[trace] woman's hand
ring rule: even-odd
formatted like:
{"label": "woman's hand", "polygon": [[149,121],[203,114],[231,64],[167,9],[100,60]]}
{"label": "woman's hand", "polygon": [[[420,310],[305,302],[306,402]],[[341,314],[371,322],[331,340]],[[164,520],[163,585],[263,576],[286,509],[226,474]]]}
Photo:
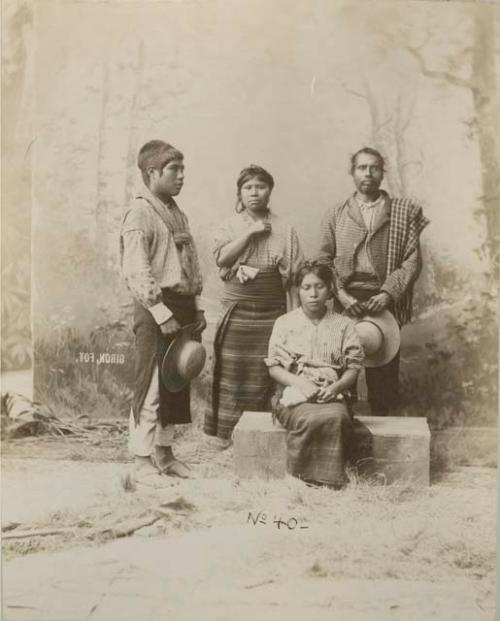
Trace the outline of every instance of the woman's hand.
{"label": "woman's hand", "polygon": [[256,220],[250,227],[246,227],[244,233],[234,240],[227,243],[219,249],[216,263],[218,267],[232,267],[254,237],[271,233],[271,223],[266,221]]}
{"label": "woman's hand", "polygon": [[295,386],[302,392],[308,401],[317,395],[320,390],[318,386],[312,382],[300,376],[296,378]]}
{"label": "woman's hand", "polygon": [[340,393],[336,383],[332,383],[323,387],[318,391],[316,401],[318,403],[326,403],[332,401],[337,398]]}
{"label": "woman's hand", "polygon": [[250,232],[252,236],[257,236],[266,234],[270,233],[272,229],[270,221],[257,220],[250,228]]}

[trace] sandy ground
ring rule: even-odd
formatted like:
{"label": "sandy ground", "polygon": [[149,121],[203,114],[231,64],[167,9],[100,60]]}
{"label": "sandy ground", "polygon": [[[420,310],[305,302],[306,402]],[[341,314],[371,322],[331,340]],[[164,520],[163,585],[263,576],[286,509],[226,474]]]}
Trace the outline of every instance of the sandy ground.
{"label": "sandy ground", "polygon": [[[163,490],[124,490],[122,480],[131,464],[62,459],[43,459],[26,456],[36,444],[29,439],[19,459],[10,448],[2,463],[2,523],[19,522],[17,529],[59,527],[68,529],[62,535],[3,541],[3,618],[7,621],[129,620],[157,621],[169,615],[179,620],[278,620],[438,620],[468,621],[494,619],[496,469],[488,468],[459,468],[436,477],[432,486],[418,491],[403,485],[377,486],[354,480],[342,491],[310,488],[290,477],[282,481],[240,481],[232,474],[232,450],[221,451],[187,437],[178,441],[180,454],[194,464],[200,478],[188,482],[171,479]],[[125,538],[114,539],[94,530],[149,519],[159,506],[167,507],[161,519]],[[77,450],[65,441],[63,451]]]}
{"label": "sandy ground", "polygon": [[83,550],[77,555],[66,552],[51,555],[43,554],[13,560],[6,568],[4,583],[5,592],[4,617],[7,621],[77,621],[85,619],[100,621],[157,620],[171,618],[181,621],[253,621],[257,619],[297,621],[371,621],[401,619],[406,621],[439,620],[469,621],[492,619],[492,611],[481,598],[476,585],[464,579],[433,582],[378,578],[370,580],[289,574],[272,572],[263,560],[279,546],[286,548],[288,534],[239,527],[218,527],[210,530],[154,540],[137,538],[112,543],[97,549]]}
{"label": "sandy ground", "polygon": [[[32,529],[63,529],[59,534],[3,540],[2,619],[9,621],[138,621],[162,621],[169,616],[180,621],[268,621],[281,620],[354,621],[491,620],[495,618],[495,550],[496,468],[460,467],[433,473],[431,487],[415,490],[407,485],[374,486],[353,476],[348,486],[341,491],[307,487],[293,478],[268,482],[239,480],[233,475],[232,448],[221,452],[211,443],[202,442],[195,428],[192,433],[180,434],[176,442],[180,456],[194,466],[198,477],[190,482],[171,479],[163,490],[123,487],[131,464],[122,431],[96,433],[93,438],[27,438],[5,443],[2,449],[2,527],[19,524],[11,533]],[[116,532],[131,524],[148,523],[128,537],[117,538]]]}

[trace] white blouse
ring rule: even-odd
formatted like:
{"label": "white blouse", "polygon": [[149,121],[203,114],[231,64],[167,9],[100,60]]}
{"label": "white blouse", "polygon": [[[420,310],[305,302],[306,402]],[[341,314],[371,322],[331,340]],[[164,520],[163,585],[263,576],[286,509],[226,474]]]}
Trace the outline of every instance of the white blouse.
{"label": "white blouse", "polygon": [[264,361],[268,367],[279,365],[288,370],[293,369],[293,363],[300,359],[305,360],[310,364],[317,365],[321,364],[332,367],[341,372],[347,369],[361,369],[364,357],[363,350],[352,320],[329,309],[318,324],[314,324],[300,307],[283,315],[276,320],[269,343],[268,356]]}

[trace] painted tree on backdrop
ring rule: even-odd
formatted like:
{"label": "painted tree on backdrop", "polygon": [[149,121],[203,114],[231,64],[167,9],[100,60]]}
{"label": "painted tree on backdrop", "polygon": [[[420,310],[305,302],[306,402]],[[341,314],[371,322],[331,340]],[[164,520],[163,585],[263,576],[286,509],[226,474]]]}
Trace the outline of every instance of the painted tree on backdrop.
{"label": "painted tree on backdrop", "polygon": [[[419,45],[406,44],[406,49],[416,60],[423,75],[433,80],[441,81],[460,89],[466,89],[471,94],[474,110],[474,116],[470,126],[477,139],[479,148],[482,189],[482,194],[479,198],[482,205],[475,213],[485,221],[485,239],[479,250],[489,263],[493,281],[498,282],[499,267],[500,174],[498,156],[497,132],[500,122],[496,98],[495,39],[496,22],[500,16],[500,11],[491,3],[476,3],[467,8],[472,32],[472,46],[460,47],[446,59],[448,70],[434,69],[425,57],[426,40]],[[464,65],[468,68],[465,78],[460,70]],[[428,32],[427,39],[432,37],[434,33]]]}
{"label": "painted tree on backdrop", "polygon": [[[407,341],[421,350],[419,355],[403,359],[403,391],[407,412],[427,417],[431,424],[438,427],[454,424],[495,425],[497,413],[497,321],[496,291],[498,279],[498,220],[500,211],[497,130],[499,124],[496,104],[495,61],[495,30],[500,14],[492,4],[482,3],[456,6],[445,14],[447,36],[443,36],[443,14],[437,15],[423,3],[408,25],[407,7],[376,11],[368,16],[356,6],[348,8],[348,14],[372,41],[378,62],[385,61],[401,72],[401,76],[392,75],[389,89],[381,87],[373,76],[362,75],[358,83],[342,83],[346,92],[365,101],[370,112],[373,144],[388,157],[389,163],[386,179],[390,191],[413,197],[421,179],[425,150],[416,131],[414,120],[418,88],[414,77],[419,75],[438,89],[458,89],[470,97],[473,119],[464,122],[464,137],[478,142],[481,194],[475,214],[484,224],[484,235],[478,250],[486,268],[485,281],[475,281],[476,294],[467,299],[453,263],[443,270],[443,257],[424,244],[424,273],[417,283],[420,293],[417,303],[428,295],[430,286],[437,287],[439,297],[448,303],[455,301],[448,311],[430,315],[406,334]],[[436,324],[441,327],[432,338]]]}
{"label": "painted tree on backdrop", "polygon": [[[405,9],[390,8],[387,13],[382,10],[368,16],[361,13],[359,7],[349,7],[345,13],[349,16],[358,15],[357,24],[374,43],[378,61],[390,60],[398,50],[406,54],[416,65],[417,71],[441,88],[451,87],[470,93],[473,110],[473,118],[465,122],[468,138],[477,140],[479,151],[482,188],[474,214],[484,225],[484,236],[477,251],[486,266],[487,275],[494,284],[499,280],[499,260],[500,176],[496,130],[499,125],[498,107],[496,103],[495,34],[500,12],[494,5],[489,3],[476,3],[458,7],[437,16],[434,11],[414,12],[410,27]],[[411,139],[412,123],[417,97],[416,85],[410,82],[403,91],[399,88],[379,89],[374,81],[362,74],[359,85],[342,84],[347,92],[367,102],[372,122],[372,142],[388,157],[389,163],[386,179],[390,192],[413,197],[420,181],[424,155],[422,145]],[[448,258],[427,245],[424,237],[422,241],[424,260],[424,271],[418,283],[418,288],[429,302],[437,301],[443,288],[443,281],[457,288],[462,284],[460,274],[455,274]],[[443,14],[446,19],[448,36],[443,37]]]}
{"label": "painted tree on backdrop", "polygon": [[107,247],[106,235],[107,229],[107,214],[109,207],[107,193],[108,177],[106,172],[105,163],[106,124],[108,120],[110,91],[109,84],[109,68],[107,62],[103,61],[102,67],[101,108],[99,118],[97,153],[96,207],[95,214],[96,248],[97,254],[105,254]]}
{"label": "painted tree on backdrop", "polygon": [[[132,335],[130,328],[131,300],[121,280],[117,263],[118,237],[123,210],[129,205],[140,178],[136,163],[137,151],[143,141],[156,135],[169,122],[176,95],[187,89],[191,77],[183,68],[174,49],[166,62],[163,57],[156,57],[142,40],[99,55],[99,63],[93,63],[72,47],[60,63],[57,84],[69,91],[69,86],[77,82],[75,98],[86,102],[76,110],[70,99],[61,102],[56,93],[50,100],[50,109],[43,121],[46,130],[50,122],[57,131],[46,131],[45,148],[63,153],[72,165],[55,172],[60,194],[48,213],[39,214],[54,221],[55,227],[45,227],[36,234],[36,252],[43,265],[35,270],[44,293],[38,302],[35,347],[35,395],[59,414],[85,412],[90,415],[111,416],[128,411],[133,361],[131,353]],[[70,219],[61,216],[74,201],[77,195],[78,208]],[[50,186],[42,179],[44,193],[50,192]],[[159,80],[158,75],[167,75],[168,79]]]}
{"label": "painted tree on backdrop", "polygon": [[[424,155],[422,147],[412,136],[412,122],[417,99],[415,91],[400,86],[393,88],[389,95],[385,89],[381,89],[363,71],[360,75],[359,84],[354,86],[345,82],[341,83],[344,90],[349,94],[366,102],[371,120],[371,137],[370,144],[379,150],[386,158],[385,182],[391,196],[403,196],[413,198],[416,202],[420,202],[417,192],[417,187],[420,180],[424,162]],[[441,300],[441,289],[435,272],[440,270],[443,260],[427,242],[424,236],[421,242],[423,261],[423,271],[417,283],[419,293],[415,300],[415,308],[417,312]]]}
{"label": "painted tree on backdrop", "polygon": [[143,86],[144,78],[144,43],[141,41],[138,46],[137,53],[137,61],[135,71],[135,82],[131,99],[130,110],[130,119],[127,154],[126,159],[126,175],[124,199],[123,204],[128,205],[132,197],[134,181],[134,174],[136,167],[136,162],[138,146],[138,112],[140,108],[140,97]]}
{"label": "painted tree on backdrop", "polygon": [[[122,168],[130,118],[128,114],[136,67],[131,59],[134,54],[123,54],[119,61],[103,52],[98,63],[81,56],[77,46],[70,48],[58,64],[54,86],[39,130],[44,133],[43,149],[56,154],[68,165],[53,170],[39,163],[51,178],[39,174],[39,194],[52,197],[53,187],[59,189],[49,207],[42,200],[36,215],[39,219],[34,241],[35,277],[40,292],[36,300],[34,385],[36,398],[58,414],[114,416],[127,411],[130,394],[132,358],[130,332],[120,305],[121,284],[116,263],[118,223],[121,215],[125,175]],[[70,94],[62,100],[56,96],[58,88]],[[72,217],[67,218],[68,208],[72,208]]]}
{"label": "painted tree on backdrop", "polygon": [[407,52],[415,61],[422,75],[440,85],[453,87],[469,93],[473,108],[473,117],[467,124],[469,128],[468,137],[477,140],[479,150],[482,194],[477,198],[481,205],[474,213],[484,222],[484,239],[478,250],[482,258],[486,260],[490,277],[496,284],[499,274],[499,258],[500,178],[497,131],[500,124],[499,111],[496,99],[496,65],[495,32],[500,20],[500,10],[492,3],[475,2],[461,7],[457,29],[460,35],[448,38],[449,46],[444,50],[438,46],[442,38],[442,24],[429,19],[423,29],[408,28],[402,18],[398,29],[391,21],[391,29],[380,32],[382,46],[388,50],[398,48]]}
{"label": "painted tree on backdrop", "polygon": [[32,354],[31,341],[30,292],[31,175],[32,113],[33,92],[32,39],[32,11],[29,2],[6,2],[4,6],[2,30],[3,37],[2,104],[2,228],[1,314],[2,334],[1,352],[2,368],[6,371],[30,367]]}
{"label": "painted tree on backdrop", "polygon": [[[456,41],[455,49],[449,52],[442,65],[428,59],[427,47],[440,36],[441,30],[428,28],[424,39],[417,43],[405,35],[397,43],[414,58],[423,76],[438,83],[468,92],[472,99],[473,115],[469,123],[469,137],[478,143],[482,194],[477,198],[480,205],[473,214],[484,224],[484,236],[477,252],[484,262],[486,282],[479,295],[467,301],[460,314],[448,322],[446,329],[446,345],[431,352],[436,365],[444,361],[445,373],[440,387],[444,395],[449,394],[449,423],[459,420],[472,424],[484,424],[495,425],[498,412],[498,374],[497,351],[498,325],[497,309],[498,283],[500,263],[499,230],[500,206],[500,178],[497,131],[500,125],[499,110],[496,98],[496,44],[495,31],[500,21],[500,12],[494,3],[478,2],[463,7],[466,19],[464,35]],[[468,371],[456,374],[461,380],[458,385],[452,383],[453,370],[461,367]]]}

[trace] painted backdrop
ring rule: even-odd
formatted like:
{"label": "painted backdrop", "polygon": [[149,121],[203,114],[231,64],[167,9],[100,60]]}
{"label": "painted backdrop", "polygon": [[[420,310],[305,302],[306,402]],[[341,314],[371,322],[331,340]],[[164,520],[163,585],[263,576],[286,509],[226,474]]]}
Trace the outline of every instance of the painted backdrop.
{"label": "painted backdrop", "polygon": [[[127,411],[130,395],[131,362],[130,301],[118,271],[118,235],[122,213],[141,181],[135,165],[137,151],[146,140],[161,137],[181,149],[186,155],[186,183],[178,202],[188,215],[200,253],[206,281],[204,299],[211,326],[206,336],[209,348],[217,311],[219,286],[209,248],[212,227],[234,210],[236,175],[251,162],[269,168],[276,180],[271,207],[295,225],[307,254],[313,251],[320,216],[330,205],[351,192],[348,156],[362,145],[377,146],[388,158],[386,190],[419,200],[432,223],[424,234],[425,267],[416,296],[417,322],[405,331],[404,375],[407,412],[428,415],[436,426],[458,421],[474,424],[495,419],[496,379],[496,287],[498,212],[498,166],[495,37],[500,10],[490,3],[412,2],[362,2],[322,0],[229,2],[224,0],[125,2],[46,2],[12,4],[10,18],[22,36],[13,45],[11,73],[17,89],[10,97],[14,121],[11,139],[16,191],[30,194],[32,209],[32,287],[36,395],[61,413],[116,416]],[[206,374],[198,384],[198,397],[202,400]],[[32,171],[23,178],[18,169]]]}

